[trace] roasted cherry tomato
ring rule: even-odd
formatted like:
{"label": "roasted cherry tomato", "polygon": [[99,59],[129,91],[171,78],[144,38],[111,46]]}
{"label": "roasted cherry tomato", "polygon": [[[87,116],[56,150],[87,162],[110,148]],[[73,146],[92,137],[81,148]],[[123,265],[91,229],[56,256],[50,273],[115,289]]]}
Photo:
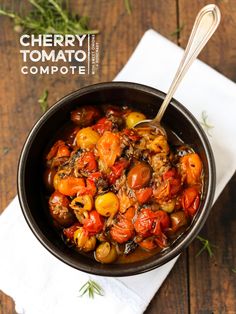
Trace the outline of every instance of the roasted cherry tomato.
{"label": "roasted cherry tomato", "polygon": [[75,217],[73,213],[70,209],[69,207],[69,203],[70,203],[66,196],[57,191],[55,191],[51,196],[49,200],[50,213],[53,219],[60,225],[64,227],[70,226],[75,221]]}
{"label": "roasted cherry tomato", "polygon": [[82,127],[85,127],[91,125],[94,121],[100,117],[100,113],[98,109],[96,107],[90,106],[84,106],[82,107],[77,109],[71,112],[71,120],[76,124]]}
{"label": "roasted cherry tomato", "polygon": [[121,153],[120,139],[118,135],[108,131],[106,131],[97,142],[97,148],[99,157],[104,164],[106,168],[113,166],[117,157],[119,157]]}
{"label": "roasted cherry tomato", "polygon": [[116,219],[118,219],[118,222],[111,227],[110,231],[111,236],[116,242],[120,243],[124,243],[131,239],[134,234],[134,227],[131,221],[123,217],[120,216]]}
{"label": "roasted cherry tomato", "polygon": [[135,227],[136,232],[144,237],[146,237],[152,234],[159,235],[161,232],[169,227],[170,223],[169,217],[167,213],[163,211],[159,210],[154,212],[148,208],[143,208],[138,215],[136,220],[134,224],[134,229]]}
{"label": "roasted cherry tomato", "polygon": [[73,241],[74,237],[74,235],[75,231],[82,225],[78,222],[77,222],[71,226],[67,228],[65,228],[63,229],[63,233],[68,240]]}
{"label": "roasted cherry tomato", "polygon": [[129,161],[127,159],[123,158],[122,157],[119,161],[115,162],[116,163],[112,166],[111,167],[111,172],[108,177],[110,184],[114,184],[117,179],[122,175],[124,169],[126,169],[129,165]]}
{"label": "roasted cherry tomato", "polygon": [[134,223],[134,227],[136,232],[141,235],[141,236],[146,237],[151,235],[151,230],[153,226],[153,222],[155,217],[154,214],[155,213],[148,208],[143,208],[139,213],[135,222]]}
{"label": "roasted cherry tomato", "polygon": [[151,169],[148,163],[142,162],[138,162],[137,164],[132,167],[128,174],[127,178],[127,182],[130,188],[131,187],[133,189],[139,189],[146,186],[149,182],[151,178]]}
{"label": "roasted cherry tomato", "polygon": [[66,145],[64,141],[58,140],[52,147],[46,157],[47,160],[50,160],[55,157],[59,158],[64,157],[69,157],[70,155],[70,151],[68,147]]}
{"label": "roasted cherry tomato", "polygon": [[94,131],[95,130],[101,135],[106,131],[111,131],[112,129],[112,120],[111,122],[108,118],[104,117],[105,118],[101,118],[93,127]]}
{"label": "roasted cherry tomato", "polygon": [[141,188],[143,189],[137,190],[135,191],[136,197],[139,203],[142,204],[143,204],[149,201],[153,193],[153,192],[152,188],[148,187],[144,188]]}
{"label": "roasted cherry tomato", "polygon": [[181,179],[177,172],[178,171],[174,168],[171,168],[171,169],[164,173],[163,175],[163,179],[164,181],[168,181],[170,185],[169,188],[169,193],[171,197],[178,193],[180,191],[181,187]]}
{"label": "roasted cherry tomato", "polygon": [[69,196],[73,196],[77,194],[79,191],[85,187],[85,183],[83,178],[78,178],[69,176],[62,178],[57,182],[56,187],[55,185],[56,175],[54,178],[54,185],[57,190],[62,194]]}
{"label": "roasted cherry tomato", "polygon": [[84,224],[83,226],[85,230],[86,230],[91,234],[95,234],[101,232],[103,228],[104,224],[104,220],[102,216],[100,215],[99,214],[96,210],[91,210],[93,211],[89,212],[89,216],[86,220],[85,218]]}
{"label": "roasted cherry tomato", "polygon": [[96,161],[94,153],[89,151],[90,152],[85,152],[81,154],[81,155],[76,162],[77,168],[79,170],[85,170],[89,172],[92,172],[97,170],[97,161]]}
{"label": "roasted cherry tomato", "polygon": [[132,141],[136,142],[141,139],[141,137],[135,129],[125,129],[123,130],[123,134],[124,134]]}
{"label": "roasted cherry tomato", "polygon": [[117,259],[118,255],[118,254],[114,245],[113,245],[108,242],[102,242],[97,248],[95,254],[95,259],[98,261],[102,263],[111,263],[115,261]]}
{"label": "roasted cherry tomato", "polygon": [[192,185],[199,183],[201,177],[202,169],[202,162],[198,154],[194,153],[192,153],[182,157],[180,160],[182,170],[186,177],[186,180],[187,184]]}
{"label": "roasted cherry tomato", "polygon": [[185,213],[189,214],[192,218],[196,212],[199,206],[200,200],[199,192],[197,188],[195,187],[188,187],[190,188],[186,188],[183,192],[182,199],[182,205],[185,211]]}

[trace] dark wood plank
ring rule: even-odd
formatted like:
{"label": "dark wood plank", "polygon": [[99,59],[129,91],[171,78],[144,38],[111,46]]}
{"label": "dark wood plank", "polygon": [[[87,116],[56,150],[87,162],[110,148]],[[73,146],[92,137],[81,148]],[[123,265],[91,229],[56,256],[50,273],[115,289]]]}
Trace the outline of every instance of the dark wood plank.
{"label": "dark wood plank", "polygon": [[196,240],[189,248],[189,262],[190,302],[191,306],[190,313],[229,313],[231,314],[236,313],[236,275],[233,271],[236,267],[236,214],[235,210],[236,206],[235,188],[236,180],[236,174],[234,176],[218,200],[213,208],[205,226],[201,232],[202,237],[209,239],[211,243],[217,246],[214,250],[214,255],[211,259],[206,252],[202,253],[199,257],[195,257],[202,245]]}
{"label": "dark wood plank", "polygon": [[188,292],[187,261],[187,253],[185,250],[182,254],[174,267],[161,287],[158,292],[149,305],[144,314],[155,314],[159,313],[172,314],[185,314],[189,313],[189,306],[188,302],[189,298]]}
{"label": "dark wood plank", "polygon": [[[236,179],[236,174],[229,183],[213,208],[205,226],[201,233],[204,237],[208,239],[217,246],[214,257],[210,259],[206,252],[197,258],[196,255],[202,245],[196,240],[189,248],[189,275],[190,313],[236,313],[236,278],[235,274],[232,270],[236,266],[235,241],[236,226],[235,215],[235,210],[236,197],[234,192]],[[235,81],[236,79],[236,43],[231,39],[236,37],[236,10],[235,1],[227,0],[221,1],[211,1],[218,4],[221,10],[222,16],[222,21],[217,31],[199,57],[217,70]],[[179,25],[184,25],[180,38],[180,44],[185,47],[195,17],[200,8],[210,2],[201,0],[195,1],[179,0]]]}
{"label": "dark wood plank", "polygon": [[[18,42],[20,36],[13,32],[11,23],[8,19],[0,17],[1,32],[0,51],[1,60],[0,79],[0,123],[1,127],[0,148],[0,188],[1,194],[0,205],[1,212],[16,194],[16,167],[21,148],[26,136],[33,125],[42,114],[37,100],[46,87],[49,91],[49,103],[52,104],[64,95],[85,85],[112,80],[125,64],[143,34],[147,29],[152,28],[169,38],[175,40],[170,34],[176,29],[176,1],[170,0],[151,0],[147,1],[139,0],[131,1],[132,7],[132,15],[127,14],[123,1],[119,0],[110,1],[106,0],[80,0],[70,0],[71,9],[91,17],[91,26],[100,29],[101,32],[97,38],[100,44],[100,66],[99,73],[94,76],[68,76],[63,77],[59,75],[36,77],[31,75],[27,76],[20,74],[19,69],[22,64],[19,52],[20,46]],[[177,285],[174,293],[172,288],[175,274],[182,273],[182,278],[184,278],[186,262],[187,257],[183,256],[178,263],[177,269],[174,270],[163,286],[159,296],[155,297],[146,313],[156,313],[157,307],[165,308],[166,300],[168,294],[170,302],[176,302],[178,290]],[[14,313],[14,302],[1,292],[0,297],[0,314]],[[181,281],[183,298],[187,301],[187,290],[186,279]],[[185,305],[180,307],[179,313],[185,313]],[[3,2],[7,4],[8,0]]]}

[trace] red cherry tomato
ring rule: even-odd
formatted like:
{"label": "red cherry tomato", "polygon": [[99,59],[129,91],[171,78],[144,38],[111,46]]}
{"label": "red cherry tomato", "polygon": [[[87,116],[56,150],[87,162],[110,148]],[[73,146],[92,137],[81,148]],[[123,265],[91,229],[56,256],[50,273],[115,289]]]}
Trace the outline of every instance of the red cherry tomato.
{"label": "red cherry tomato", "polygon": [[131,221],[127,219],[125,219],[121,217],[118,222],[113,226],[112,227],[110,231],[111,236],[113,239],[114,240],[119,243],[124,243],[128,241],[132,237],[134,233],[134,229],[133,225]]}
{"label": "red cherry tomato", "polygon": [[163,180],[169,182],[169,194],[171,197],[175,195],[180,191],[181,187],[181,179],[177,172],[175,168],[172,168],[163,174]]}
{"label": "red cherry tomato", "polygon": [[135,191],[136,197],[138,201],[140,204],[144,204],[144,203],[148,202],[151,197],[153,193],[153,192],[152,188],[148,187],[147,188],[143,188],[139,190]]}
{"label": "red cherry tomato", "polygon": [[95,156],[93,152],[84,152],[80,157],[77,162],[77,166],[79,170],[82,169],[86,170],[90,172],[98,170],[97,169],[97,162],[95,158]]}
{"label": "red cherry tomato", "polygon": [[105,131],[111,131],[112,129],[112,122],[105,117],[103,118],[101,118],[93,127],[93,129],[97,131],[98,133],[102,135]]}
{"label": "red cherry tomato", "polygon": [[170,224],[170,220],[169,216],[166,212],[162,210],[157,210],[159,211],[154,212],[155,217],[160,223],[161,229],[164,230],[168,228],[169,228]]}
{"label": "red cherry tomato", "polygon": [[141,139],[141,137],[138,133],[138,132],[133,129],[124,129],[123,132],[130,140],[136,142]]}
{"label": "red cherry tomato", "polygon": [[49,200],[50,213],[53,219],[60,225],[64,227],[66,227],[70,225],[75,222],[75,217],[73,213],[69,207],[69,203],[70,203],[66,196],[57,191],[55,191],[51,196]]}
{"label": "red cherry tomato", "polygon": [[119,161],[115,162],[116,163],[112,166],[111,167],[111,172],[109,176],[108,177],[110,184],[114,184],[117,179],[121,176],[124,169],[128,167],[129,163],[128,159],[122,158]]}
{"label": "red cherry tomato", "polygon": [[63,229],[63,233],[66,237],[68,239],[72,241],[73,241],[74,237],[74,233],[78,228],[79,227],[81,226],[80,223],[76,223],[71,226],[67,228],[65,228]]}
{"label": "red cherry tomato", "polygon": [[153,212],[148,208],[143,208],[138,215],[136,220],[134,224],[135,231],[139,234],[144,237],[150,236],[151,234],[151,230],[153,225],[153,221],[155,217]]}
{"label": "red cherry tomato", "polygon": [[91,234],[96,234],[102,231],[104,225],[104,221],[103,217],[95,210],[91,210],[93,211],[89,212],[89,218],[85,219],[84,224],[83,226],[85,230],[86,230]]}

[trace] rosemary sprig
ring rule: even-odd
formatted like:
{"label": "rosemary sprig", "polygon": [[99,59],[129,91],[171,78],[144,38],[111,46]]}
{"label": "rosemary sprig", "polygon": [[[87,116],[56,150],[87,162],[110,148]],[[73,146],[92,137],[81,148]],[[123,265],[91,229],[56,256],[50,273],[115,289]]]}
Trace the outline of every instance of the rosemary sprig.
{"label": "rosemary sprig", "polygon": [[202,121],[200,121],[200,123],[206,131],[209,136],[212,136],[209,131],[214,128],[214,126],[209,124],[207,120],[208,119],[208,115],[207,115],[206,111],[202,111],[201,117]]}
{"label": "rosemary sprig", "polygon": [[79,292],[81,293],[80,296],[81,297],[86,294],[88,293],[89,298],[94,298],[95,293],[96,294],[102,296],[104,295],[104,292],[102,288],[99,284],[92,280],[88,280],[80,289]]}
{"label": "rosemary sprig", "polygon": [[177,27],[175,31],[170,34],[170,35],[174,37],[178,37],[183,30],[185,25],[183,23],[181,26]]}
{"label": "rosemary sprig", "polygon": [[131,15],[132,11],[132,8],[129,0],[124,0],[125,7],[128,14]]}
{"label": "rosemary sprig", "polygon": [[68,10],[68,5],[64,5],[68,2],[67,1],[61,0],[27,0],[32,6],[31,11],[27,15],[25,14],[21,15],[14,12],[7,11],[0,7],[0,15],[6,16],[10,18],[14,21],[15,26],[15,30],[21,32],[37,34],[63,34],[61,35],[70,34],[97,34],[99,31],[95,29],[89,29],[88,24],[89,20],[88,17],[80,17],[71,14]]}
{"label": "rosemary sprig", "polygon": [[214,254],[212,248],[217,246],[211,244],[209,241],[209,240],[202,238],[204,237],[197,236],[196,238],[201,242],[203,246],[202,247],[199,251],[196,256],[197,258],[205,249],[211,258]]}
{"label": "rosemary sprig", "polygon": [[49,94],[48,90],[44,90],[43,94],[42,94],[38,100],[38,104],[39,103],[43,113],[45,113],[47,111],[48,107],[48,101],[47,103],[48,98],[48,94]]}

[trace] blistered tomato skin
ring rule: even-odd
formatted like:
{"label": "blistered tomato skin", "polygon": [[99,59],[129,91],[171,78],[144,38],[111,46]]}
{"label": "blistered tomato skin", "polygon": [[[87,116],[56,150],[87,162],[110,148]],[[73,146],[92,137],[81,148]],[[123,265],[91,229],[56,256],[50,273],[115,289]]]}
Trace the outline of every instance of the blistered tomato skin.
{"label": "blistered tomato skin", "polygon": [[69,226],[73,223],[75,222],[75,217],[72,211],[70,210],[69,205],[69,201],[67,197],[56,191],[51,195],[51,196],[49,200],[50,213],[53,219],[61,226],[65,227]]}
{"label": "blistered tomato skin", "polygon": [[203,165],[200,156],[190,147],[184,144],[178,147],[171,143],[165,135],[152,128],[132,128],[140,121],[146,119],[145,115],[124,105],[123,107],[109,104],[105,104],[99,107],[91,105],[85,105],[74,109],[71,113],[71,125],[65,125],[65,133],[58,133],[56,139],[44,154],[45,166],[43,177],[46,192],[49,199],[49,213],[53,219],[53,224],[62,234],[62,239],[77,251],[90,252],[89,257],[93,256],[96,261],[103,264],[114,263],[125,263],[143,259],[166,248],[190,226],[192,220],[199,209],[202,196],[204,173]]}
{"label": "blistered tomato skin", "polygon": [[83,127],[89,126],[90,125],[96,120],[100,117],[100,113],[98,109],[96,107],[90,106],[83,106],[85,107],[81,107],[71,112],[71,120],[77,125]]}

